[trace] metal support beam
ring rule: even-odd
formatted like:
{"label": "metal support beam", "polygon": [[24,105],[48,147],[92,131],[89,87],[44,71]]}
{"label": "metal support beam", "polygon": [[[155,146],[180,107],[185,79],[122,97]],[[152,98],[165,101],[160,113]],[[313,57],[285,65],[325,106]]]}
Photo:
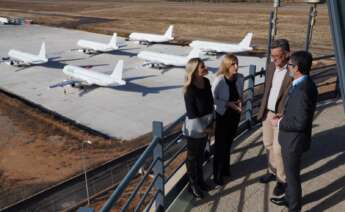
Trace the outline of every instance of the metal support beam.
{"label": "metal support beam", "polygon": [[335,53],[337,64],[338,75],[339,81],[339,87],[341,95],[343,100],[343,106],[345,111],[345,86],[345,45],[344,47],[345,41],[344,37],[345,35],[345,1],[341,0],[329,0],[327,1],[329,12],[329,16],[332,34],[333,41],[333,45],[335,49]]}
{"label": "metal support beam", "polygon": [[155,201],[155,207],[156,211],[164,211],[165,209],[165,188],[164,190],[165,184],[164,173],[163,152],[163,147],[162,143],[163,133],[163,123],[161,122],[154,121],[153,124],[153,136],[154,136],[160,139],[160,140],[156,146],[153,151],[153,160],[158,160],[154,167],[153,168],[153,172],[155,177],[158,176],[158,178],[155,183],[155,188],[157,189],[158,193],[157,197]]}
{"label": "metal support beam", "polygon": [[255,65],[254,65],[250,65],[249,70],[249,74],[250,78],[248,80],[248,86],[246,103],[245,110],[245,120],[247,121],[249,130],[251,128],[253,111],[254,90],[255,83],[256,67]]}
{"label": "metal support beam", "polygon": [[309,14],[307,30],[306,40],[305,41],[305,45],[304,47],[305,51],[309,51],[309,49],[312,38],[313,29],[315,25],[317,13],[316,7],[317,9],[317,4],[312,4],[314,5],[310,7]]}
{"label": "metal support beam", "polygon": [[272,37],[273,39],[272,35],[273,25],[273,19],[274,13],[273,10],[270,14],[269,19],[268,34],[267,49],[267,57],[265,67],[267,71],[267,69],[269,64],[271,60],[270,57],[271,51]]}

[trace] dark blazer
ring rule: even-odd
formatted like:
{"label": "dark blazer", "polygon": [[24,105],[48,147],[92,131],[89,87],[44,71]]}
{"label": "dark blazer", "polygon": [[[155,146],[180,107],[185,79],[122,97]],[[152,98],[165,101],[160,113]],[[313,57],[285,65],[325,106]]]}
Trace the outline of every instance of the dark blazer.
{"label": "dark blazer", "polygon": [[[275,67],[274,63],[271,63],[268,67],[266,74],[264,88],[264,93],[261,102],[260,108],[258,114],[258,120],[262,120],[266,116],[268,100],[272,84],[274,72],[275,72]],[[288,91],[288,89],[293,79],[289,76],[287,71],[286,73],[277,99],[275,111],[278,113],[282,114],[284,109],[285,98],[286,98]]]}
{"label": "dark blazer", "polygon": [[281,145],[283,151],[301,153],[308,150],[310,147],[313,117],[317,101],[318,92],[316,87],[314,83],[308,75],[306,79],[305,79],[294,87],[289,95],[288,95],[286,104],[282,119],[279,124],[279,142]]}

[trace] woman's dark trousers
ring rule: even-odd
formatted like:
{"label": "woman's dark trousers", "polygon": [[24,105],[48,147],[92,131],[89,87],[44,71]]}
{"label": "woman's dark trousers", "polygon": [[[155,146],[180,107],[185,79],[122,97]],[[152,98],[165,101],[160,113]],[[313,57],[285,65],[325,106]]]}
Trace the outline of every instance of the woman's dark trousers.
{"label": "woman's dark trousers", "polygon": [[219,179],[223,176],[230,174],[230,152],[232,143],[235,136],[240,119],[240,113],[234,110],[228,109],[224,115],[219,115],[221,114],[216,113],[215,139],[215,150],[214,155],[213,172],[215,179]]}
{"label": "woman's dark trousers", "polygon": [[187,138],[187,159],[186,163],[187,167],[187,171],[189,179],[190,185],[193,186],[199,187],[200,184],[204,183],[203,174],[203,170],[202,165],[204,161],[204,154],[205,146],[207,141],[207,137],[203,137],[205,138]]}

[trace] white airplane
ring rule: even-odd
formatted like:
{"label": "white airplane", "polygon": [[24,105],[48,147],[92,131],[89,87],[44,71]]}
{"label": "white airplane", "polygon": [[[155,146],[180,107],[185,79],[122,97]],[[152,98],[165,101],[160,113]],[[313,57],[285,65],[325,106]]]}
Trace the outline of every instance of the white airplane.
{"label": "white airplane", "polygon": [[9,24],[9,22],[8,18],[4,17],[0,17],[0,23],[5,24]]}
{"label": "white airplane", "polygon": [[113,35],[109,43],[102,43],[93,41],[85,40],[79,40],[77,43],[78,46],[82,48],[79,50],[87,54],[92,54],[102,52],[108,52],[116,50],[123,46],[125,45],[123,45],[119,46],[117,43],[117,33],[113,33]]}
{"label": "white airplane", "polygon": [[123,60],[119,60],[113,71],[111,75],[109,75],[86,69],[76,66],[70,65],[66,65],[63,69],[63,73],[64,73],[72,79],[68,80],[65,80],[59,83],[49,86],[49,88],[62,87],[69,85],[73,87],[78,86],[83,87],[83,85],[91,86],[94,85],[105,87],[111,87],[125,85],[126,83],[127,82],[122,79],[123,71]]}
{"label": "white airplane", "polygon": [[39,54],[37,55],[32,54],[12,49],[8,52],[9,57],[8,58],[4,58],[4,62],[10,65],[19,66],[25,66],[34,65],[43,64],[48,62],[48,57],[47,59],[46,54],[45,43],[43,42],[41,46],[41,48]]}
{"label": "white airplane", "polygon": [[250,46],[253,34],[254,33],[247,33],[245,37],[242,40],[242,41],[236,44],[225,43],[215,42],[203,41],[195,40],[197,41],[193,41],[188,45],[194,48],[198,48],[205,52],[208,54],[229,53],[238,53],[242,52],[251,51],[254,49]]}
{"label": "white airplane", "polygon": [[129,40],[137,41],[140,44],[146,44],[157,43],[161,43],[170,41],[174,39],[173,34],[173,25],[170,25],[169,27],[164,34],[165,35],[156,34],[142,33],[134,32],[129,35]]}
{"label": "white airplane", "polygon": [[159,69],[172,66],[180,66],[184,67],[187,63],[189,59],[197,57],[200,57],[201,50],[199,49],[192,49],[188,55],[186,56],[182,56],[172,55],[154,52],[148,51],[142,51],[137,54],[138,58],[145,60],[145,62],[142,66],[146,66]]}

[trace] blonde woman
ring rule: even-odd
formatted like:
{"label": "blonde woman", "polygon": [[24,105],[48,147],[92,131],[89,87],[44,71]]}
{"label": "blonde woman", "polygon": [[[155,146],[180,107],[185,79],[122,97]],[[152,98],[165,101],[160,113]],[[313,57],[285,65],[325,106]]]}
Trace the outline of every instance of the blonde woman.
{"label": "blonde woman", "polygon": [[205,147],[207,140],[207,134],[205,130],[213,119],[213,100],[210,83],[208,79],[203,77],[209,73],[202,60],[198,58],[191,58],[186,66],[186,74],[184,86],[184,97],[186,109],[186,119],[183,128],[183,133],[187,140],[187,159],[186,163],[188,176],[190,185],[189,190],[196,198],[203,198],[203,191],[209,190],[209,186],[204,182],[202,165],[204,161],[203,156]]}
{"label": "blonde woman", "polygon": [[214,182],[219,185],[224,185],[223,177],[230,176],[230,149],[239,123],[242,110],[242,99],[244,76],[238,73],[238,58],[234,55],[230,54],[226,54],[221,63],[212,87],[212,91],[215,105],[216,116],[215,139],[215,148],[213,170],[214,178]]}

